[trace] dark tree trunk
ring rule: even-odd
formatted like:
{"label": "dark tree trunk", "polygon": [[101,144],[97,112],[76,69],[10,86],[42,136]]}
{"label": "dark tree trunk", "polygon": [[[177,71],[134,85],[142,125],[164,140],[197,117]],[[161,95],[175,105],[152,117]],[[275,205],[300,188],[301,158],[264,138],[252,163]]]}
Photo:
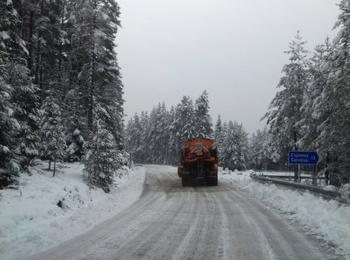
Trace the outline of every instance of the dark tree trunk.
{"label": "dark tree trunk", "polygon": [[33,15],[34,17],[34,12],[32,11],[30,11],[30,19],[29,28],[28,43],[29,41],[28,48],[29,46],[28,51],[29,52],[28,59],[28,67],[31,74],[33,74],[33,38],[33,32],[34,20]]}
{"label": "dark tree trunk", "polygon": [[[95,53],[95,47],[94,34],[96,26],[96,14],[94,14],[93,19],[93,21],[90,30],[91,49],[90,52],[90,68],[89,75],[90,91],[88,101],[89,99],[88,114],[88,128],[91,132],[93,128],[93,117],[95,89],[95,70],[96,72],[95,63],[95,58],[96,60]],[[95,10],[97,7],[97,1],[93,1],[93,6]]]}
{"label": "dark tree trunk", "polygon": [[54,163],[53,176],[54,177],[55,177],[56,169],[56,158],[55,156]]}
{"label": "dark tree trunk", "polygon": [[[298,182],[299,180],[299,165],[295,165],[294,168],[294,182]],[[298,151],[297,142],[297,133],[295,129],[294,131],[294,151]]]}
{"label": "dark tree trunk", "polygon": [[41,39],[41,33],[39,29],[38,36],[37,44],[36,57],[35,78],[35,83],[37,84],[41,83],[39,81],[39,76],[41,61],[40,62],[41,54],[41,42],[40,37]]}

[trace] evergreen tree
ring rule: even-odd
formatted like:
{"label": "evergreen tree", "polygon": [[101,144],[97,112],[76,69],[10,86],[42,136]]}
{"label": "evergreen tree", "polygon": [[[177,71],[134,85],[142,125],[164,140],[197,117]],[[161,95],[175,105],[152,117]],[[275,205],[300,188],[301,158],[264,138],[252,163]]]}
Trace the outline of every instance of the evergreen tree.
{"label": "evergreen tree", "polygon": [[13,109],[12,105],[10,101],[10,97],[12,93],[12,88],[4,80],[0,73],[0,187],[5,186],[13,182],[14,178],[17,176],[19,168],[17,163],[14,157],[14,152],[13,148],[15,144],[14,143],[14,137],[19,129],[20,127],[17,120],[13,117]]}
{"label": "evergreen tree", "polygon": [[143,152],[143,142],[142,144],[143,129],[138,114],[135,114],[133,118],[130,119],[126,127],[126,136],[125,140],[126,144],[126,148],[130,155],[132,160],[136,162],[142,162]]}
{"label": "evergreen tree", "polygon": [[169,135],[168,146],[168,157],[167,162],[170,164],[175,165],[178,163],[179,151],[179,139],[177,135],[177,126],[176,121],[177,123],[176,116],[176,111],[175,107],[172,106],[168,114],[168,131]]}
{"label": "evergreen tree", "polygon": [[[94,126],[94,110],[99,112],[98,118],[112,135],[116,146],[121,155],[126,156],[123,152],[123,90],[115,50],[115,42],[119,21],[119,8],[114,0],[89,0],[67,1],[29,0],[27,1],[1,1],[0,6],[0,90],[1,94],[0,115],[0,134],[1,156],[0,163],[1,173],[17,169],[16,163],[20,164],[24,170],[38,154],[39,145],[43,157],[51,160],[62,159],[64,144],[68,144],[69,161],[74,157],[79,159],[84,152],[84,140],[91,140],[95,133]],[[39,107],[43,115],[39,120]]]}
{"label": "evergreen tree", "polygon": [[53,97],[49,96],[44,100],[41,110],[43,111],[42,118],[40,123],[41,135],[41,154],[42,158],[49,160],[49,170],[51,170],[51,162],[54,162],[53,177],[56,173],[56,162],[63,160],[65,153],[66,146],[60,107],[57,104]]}
{"label": "evergreen tree", "polygon": [[178,104],[177,111],[177,127],[178,131],[177,134],[179,138],[180,143],[181,142],[188,139],[197,137],[196,136],[195,123],[195,117],[193,103],[190,97],[184,96],[182,99],[180,104]]}
{"label": "evergreen tree", "polygon": [[111,0],[88,0],[90,1],[79,0],[74,7],[74,32],[72,35],[72,61],[76,70],[78,85],[82,94],[82,101],[85,105],[87,118],[87,125],[90,132],[93,128],[94,109],[98,104],[104,111],[104,119],[109,130],[120,145],[122,141],[123,117],[123,113],[122,84],[120,78],[119,68],[116,61],[115,44],[115,36],[120,23],[118,19],[119,15],[119,8],[115,1]]}
{"label": "evergreen tree", "polygon": [[0,3],[0,10],[3,15],[0,18],[0,71],[1,93],[3,96],[1,101],[2,105],[1,110],[2,111],[1,134],[2,156],[3,160],[0,164],[0,168],[7,168],[6,174],[7,184],[13,176],[10,173],[18,170],[17,164],[14,163],[15,161],[21,164],[25,169],[29,163],[37,154],[36,144],[37,140],[35,132],[37,129],[37,109],[36,88],[32,85],[26,65],[25,58],[28,52],[20,33],[21,31],[21,19],[16,7],[12,1],[4,1]]}
{"label": "evergreen tree", "polygon": [[325,154],[330,154],[332,158],[331,167],[333,172],[338,172],[342,173],[337,182],[338,185],[343,182],[348,182],[350,179],[349,175],[350,149],[350,138],[349,134],[350,128],[350,109],[350,56],[349,52],[350,32],[350,0],[342,0],[339,6],[341,11],[336,26],[339,30],[338,35],[335,39],[330,56],[325,65],[329,70],[327,82],[322,90],[322,98],[320,106],[322,108],[321,115],[323,121],[320,127],[320,136],[317,143],[322,146],[321,151]]}
{"label": "evergreen tree", "polygon": [[158,104],[158,107],[154,107],[151,112],[150,114],[149,129],[147,138],[149,143],[148,146],[151,151],[149,159],[150,164],[151,163],[160,163],[162,162],[163,150],[164,149],[162,141],[162,133],[163,133],[165,129],[165,125],[163,124],[162,115],[162,109],[160,104]]}
{"label": "evergreen tree", "polygon": [[66,137],[67,148],[66,152],[68,161],[80,161],[82,157],[84,154],[84,145],[85,141],[79,129],[77,128],[69,135],[71,136]]}
{"label": "evergreen tree", "polygon": [[328,118],[329,112],[329,106],[325,104],[321,104],[326,100],[322,100],[329,95],[322,95],[327,88],[329,75],[329,67],[325,65],[330,57],[331,49],[331,45],[328,38],[327,38],[324,44],[316,46],[313,56],[310,61],[309,68],[311,79],[310,77],[310,82],[304,94],[304,100],[301,109],[301,114],[303,115],[299,123],[301,136],[300,141],[301,146],[305,147],[305,149],[313,150],[317,149],[318,150],[324,145],[326,140],[317,140],[320,135],[320,126],[325,119]]}
{"label": "evergreen tree", "polygon": [[81,113],[84,111],[80,93],[75,89],[71,89],[66,95],[63,104],[62,114],[63,114],[64,121],[65,137],[67,145],[67,161],[73,161],[80,160],[85,153],[85,141],[89,136],[89,132],[87,128],[86,120],[83,120],[87,117]]}
{"label": "evergreen tree", "polygon": [[217,145],[218,152],[219,156],[219,160],[220,160],[220,156],[222,152],[222,148],[224,143],[224,137],[225,139],[224,132],[224,131],[220,115],[219,115],[216,123],[215,126],[214,138]]}
{"label": "evergreen tree", "polygon": [[289,150],[298,149],[297,144],[301,137],[300,129],[300,125],[298,125],[302,117],[300,112],[303,102],[304,94],[310,79],[308,71],[308,66],[306,60],[306,51],[304,47],[305,43],[302,39],[298,32],[294,40],[290,43],[289,50],[285,52],[290,55],[288,64],[283,67],[283,75],[278,85],[279,90],[271,103],[268,111],[265,116],[270,129],[269,129],[278,145],[282,161],[286,161],[286,157]]}
{"label": "evergreen tree", "polygon": [[23,58],[28,52],[24,41],[21,36],[20,32],[21,24],[21,18],[19,14],[12,1],[1,1],[0,6],[0,13],[2,14],[0,17],[0,63],[5,64],[11,61],[17,63],[23,64]]}
{"label": "evergreen tree", "polygon": [[110,187],[113,182],[114,175],[121,166],[126,164],[125,157],[119,149],[116,143],[113,135],[109,132],[107,127],[104,125],[103,120],[95,119],[96,123],[95,133],[93,139],[91,140],[85,161],[85,172],[87,173],[87,177],[89,185],[92,186],[101,187],[106,193],[110,192]]}
{"label": "evergreen tree", "polygon": [[271,136],[266,128],[262,130],[258,130],[251,136],[249,144],[249,159],[250,165],[253,169],[264,170],[270,169],[274,167],[274,162],[280,157],[276,154],[274,152],[273,142]]}
{"label": "evergreen tree", "polygon": [[229,121],[227,130],[224,141],[224,144],[222,148],[222,156],[221,164],[222,162],[222,167],[232,169],[230,170],[239,169],[237,170],[247,169],[248,165],[247,163],[248,149],[248,136],[244,129],[242,125],[235,122]]}
{"label": "evergreen tree", "polygon": [[17,142],[16,154],[19,158],[20,163],[22,168],[25,169],[29,166],[31,161],[39,155],[38,148],[38,144],[40,140],[38,131],[40,126],[38,125],[39,119],[38,115],[39,107],[39,97],[37,88],[32,84],[28,69],[23,65],[14,63],[10,63],[8,67],[6,75],[6,80],[13,88],[13,92],[11,98],[11,102],[14,107],[14,116],[20,124],[20,128],[16,136]]}
{"label": "evergreen tree", "polygon": [[209,103],[208,95],[207,91],[204,91],[198,98],[195,102],[195,128],[196,134],[194,134],[198,137],[203,137],[208,138],[212,137],[212,127],[211,118],[209,114],[209,108],[210,110]]}

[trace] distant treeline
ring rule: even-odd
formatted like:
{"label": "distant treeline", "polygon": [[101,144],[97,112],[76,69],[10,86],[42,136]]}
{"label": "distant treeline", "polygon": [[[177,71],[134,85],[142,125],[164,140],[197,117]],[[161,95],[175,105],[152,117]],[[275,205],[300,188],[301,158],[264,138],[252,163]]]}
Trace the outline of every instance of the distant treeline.
{"label": "distant treeline", "polygon": [[219,151],[220,166],[235,169],[243,169],[247,168],[248,136],[241,124],[231,122],[222,124],[220,116],[214,130],[213,129],[212,120],[209,114],[209,104],[208,93],[205,91],[193,102],[189,96],[184,96],[179,104],[171,107],[169,111],[164,103],[159,105],[150,112],[142,112],[133,116],[129,121],[126,128],[126,147],[132,158],[135,162],[143,163],[178,164],[182,140],[183,141],[190,138],[201,137],[215,138]]}

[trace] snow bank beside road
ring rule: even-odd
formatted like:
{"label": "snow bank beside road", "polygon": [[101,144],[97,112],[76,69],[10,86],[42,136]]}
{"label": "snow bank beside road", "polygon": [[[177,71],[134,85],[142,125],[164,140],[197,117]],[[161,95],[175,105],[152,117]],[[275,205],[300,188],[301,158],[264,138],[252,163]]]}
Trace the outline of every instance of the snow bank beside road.
{"label": "snow bank beside road", "polygon": [[287,214],[285,215],[291,220],[303,224],[307,229],[317,236],[338,246],[341,254],[345,254],[348,260],[350,257],[350,206],[341,204],[333,200],[328,201],[321,198],[308,192],[302,192],[285,188],[274,184],[264,184],[253,181],[249,176],[250,172],[239,172],[221,171],[220,177],[222,182],[234,185],[248,192],[269,206],[276,208]]}
{"label": "snow bank beside road", "polygon": [[[33,176],[21,175],[18,190],[0,190],[0,251],[1,259],[20,259],[53,246],[82,233],[90,229],[97,224],[117,214],[137,200],[142,193],[145,174],[145,168],[137,167],[131,171],[126,169],[121,173],[122,177],[117,179],[115,184],[109,194],[104,193],[101,189],[94,189],[90,190],[83,180],[82,171],[84,165],[76,163],[62,165],[56,177],[52,177],[52,172],[45,171],[46,163],[32,169]],[[56,205],[61,200],[61,207]]]}

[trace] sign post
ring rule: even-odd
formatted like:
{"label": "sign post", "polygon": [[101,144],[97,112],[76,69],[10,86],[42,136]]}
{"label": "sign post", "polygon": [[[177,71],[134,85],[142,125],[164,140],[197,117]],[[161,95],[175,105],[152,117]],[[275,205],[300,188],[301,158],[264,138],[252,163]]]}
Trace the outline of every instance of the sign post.
{"label": "sign post", "polygon": [[[300,174],[299,169],[300,165],[317,165],[317,164],[319,160],[319,156],[317,152],[311,151],[290,151],[288,154],[288,164],[291,165],[298,167],[298,181],[300,181]],[[313,173],[314,177],[315,177],[316,173]],[[315,179],[314,181],[313,179],[313,183],[316,183]]]}
{"label": "sign post", "polygon": [[317,165],[314,165],[312,180],[312,184],[313,186],[317,186]]}

